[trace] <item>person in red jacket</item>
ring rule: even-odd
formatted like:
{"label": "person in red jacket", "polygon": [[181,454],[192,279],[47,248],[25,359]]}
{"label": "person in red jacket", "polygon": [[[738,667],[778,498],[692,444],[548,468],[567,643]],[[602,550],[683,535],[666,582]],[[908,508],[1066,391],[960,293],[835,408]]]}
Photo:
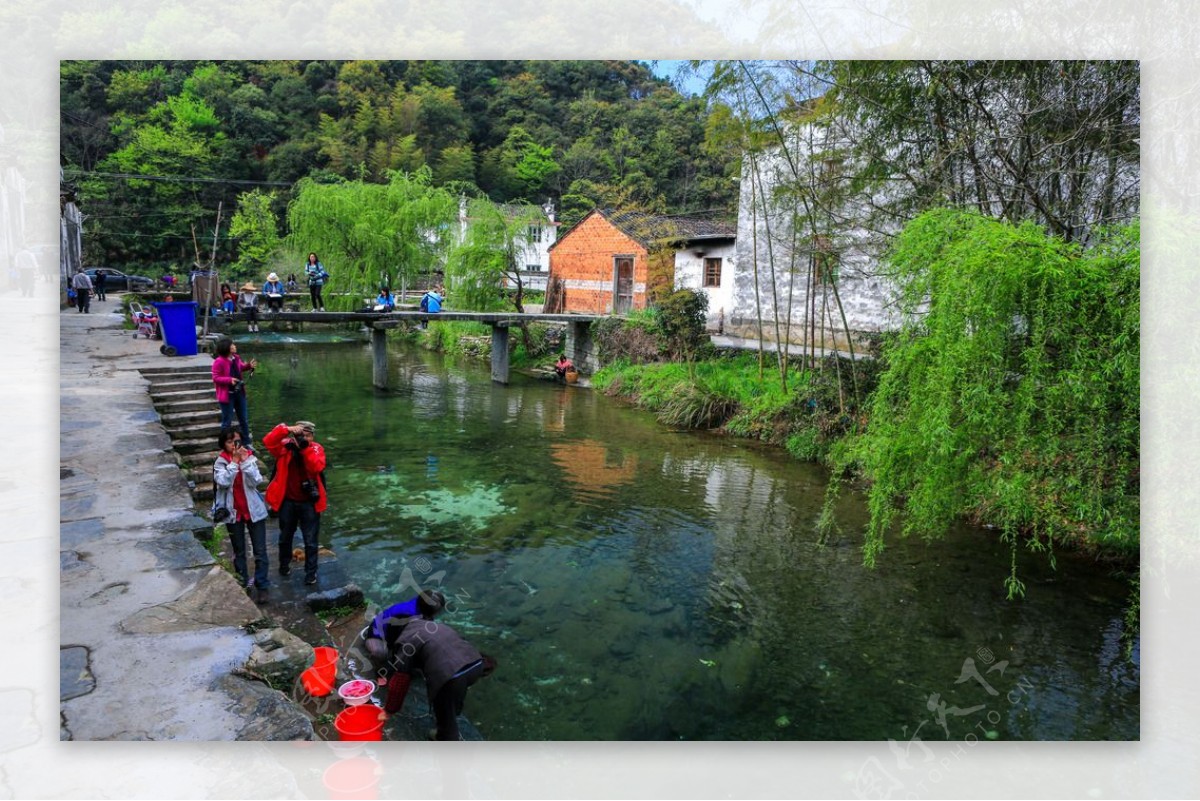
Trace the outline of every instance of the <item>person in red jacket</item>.
{"label": "person in red jacket", "polygon": [[325,450],[314,439],[315,424],[308,421],[299,421],[290,426],[281,422],[264,437],[264,445],[276,461],[276,470],[266,492],[267,505],[278,512],[279,530],[279,575],[286,577],[291,573],[292,545],[295,532],[298,526],[303,535],[305,560],[305,585],[315,585],[317,581],[320,517],[328,504],[322,473],[326,466]]}

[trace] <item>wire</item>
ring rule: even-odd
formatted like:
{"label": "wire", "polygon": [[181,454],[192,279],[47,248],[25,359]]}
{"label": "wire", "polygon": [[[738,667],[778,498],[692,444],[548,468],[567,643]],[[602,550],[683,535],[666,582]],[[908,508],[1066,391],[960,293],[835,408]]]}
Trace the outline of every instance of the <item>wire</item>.
{"label": "wire", "polygon": [[110,178],[126,180],[149,180],[169,182],[223,184],[239,184],[286,187],[292,187],[293,183],[283,182],[260,181],[245,179],[232,179],[174,176],[102,172],[78,170],[64,167],[64,174],[93,177]]}

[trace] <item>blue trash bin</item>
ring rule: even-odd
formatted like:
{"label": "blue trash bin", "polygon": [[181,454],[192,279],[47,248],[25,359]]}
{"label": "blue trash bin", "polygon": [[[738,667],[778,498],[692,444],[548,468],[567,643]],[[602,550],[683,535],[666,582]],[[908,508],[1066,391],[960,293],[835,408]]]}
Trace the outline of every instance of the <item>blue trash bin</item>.
{"label": "blue trash bin", "polygon": [[198,342],[195,325],[198,303],[193,301],[178,301],[180,302],[158,303],[152,304],[157,310],[165,344],[161,349],[164,354],[181,356],[196,355],[198,351]]}

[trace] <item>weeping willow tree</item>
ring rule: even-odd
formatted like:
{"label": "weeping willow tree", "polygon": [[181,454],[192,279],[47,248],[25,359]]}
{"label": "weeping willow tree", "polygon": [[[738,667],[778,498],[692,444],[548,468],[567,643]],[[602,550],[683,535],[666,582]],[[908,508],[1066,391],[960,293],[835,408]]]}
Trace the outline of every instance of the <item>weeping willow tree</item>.
{"label": "weeping willow tree", "polygon": [[349,293],[355,306],[360,295],[374,295],[380,285],[405,287],[421,276],[440,271],[457,222],[458,198],[445,188],[433,187],[430,169],[423,168],[411,173],[391,172],[387,183],[372,183],[356,180],[322,184],[307,178],[297,183],[294,198],[288,208],[289,246],[298,255],[316,251],[332,277],[328,284],[330,294]]}
{"label": "weeping willow tree", "polygon": [[895,522],[904,536],[940,537],[955,519],[964,517],[996,526],[1013,548],[1012,570],[1005,583],[1010,598],[1025,593],[1017,574],[1017,540],[1053,556],[1053,545],[1068,541],[1136,554],[1139,528],[1139,227],[1098,230],[1086,249],[1049,235],[1034,222],[1015,225],[966,211],[941,209],[923,213],[901,231],[890,260],[906,323],[884,352],[887,368],[872,399],[869,427],[843,451],[843,466],[855,461],[871,481],[864,561],[874,565]]}
{"label": "weeping willow tree", "polygon": [[[519,205],[498,205],[482,196],[467,201],[465,229],[449,249],[446,267],[448,289],[455,297],[457,305],[481,311],[500,309],[509,298],[517,311],[523,313],[524,286],[521,273],[530,245],[530,229],[545,222],[544,213],[538,207]],[[514,293],[509,296],[504,287],[513,287]]]}

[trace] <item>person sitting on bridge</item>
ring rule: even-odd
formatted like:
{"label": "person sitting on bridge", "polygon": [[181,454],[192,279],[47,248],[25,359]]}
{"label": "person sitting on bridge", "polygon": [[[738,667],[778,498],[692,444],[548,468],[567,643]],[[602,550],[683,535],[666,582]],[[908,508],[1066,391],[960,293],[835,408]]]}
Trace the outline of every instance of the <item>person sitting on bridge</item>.
{"label": "person sitting on bridge", "polygon": [[276,312],[281,311],[283,307],[285,292],[285,288],[277,273],[272,272],[267,276],[267,280],[263,287],[262,292],[267,300],[268,310]]}
{"label": "person sitting on bridge", "polygon": [[401,711],[411,680],[411,671],[419,668],[425,675],[429,703],[435,714],[437,728],[429,733],[430,740],[461,740],[457,718],[462,711],[467,690],[480,679],[491,674],[496,666],[495,660],[482,654],[448,625],[435,622],[434,617],[445,607],[445,597],[439,592],[422,592],[416,598],[417,616],[391,616],[382,625],[383,638],[368,638],[368,651],[377,654],[386,646],[387,662],[378,672],[379,684],[388,688],[384,711],[390,715]]}
{"label": "person sitting on bridge", "polygon": [[374,311],[394,311],[395,307],[395,301],[388,288],[384,286],[375,301]]}
{"label": "person sitting on bridge", "polygon": [[257,304],[258,300],[258,292],[253,282],[248,282],[242,286],[236,302],[244,313],[248,326],[248,331],[254,333],[259,332]]}

